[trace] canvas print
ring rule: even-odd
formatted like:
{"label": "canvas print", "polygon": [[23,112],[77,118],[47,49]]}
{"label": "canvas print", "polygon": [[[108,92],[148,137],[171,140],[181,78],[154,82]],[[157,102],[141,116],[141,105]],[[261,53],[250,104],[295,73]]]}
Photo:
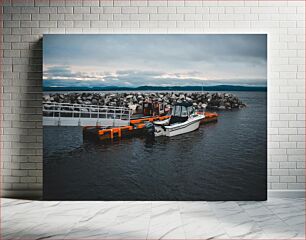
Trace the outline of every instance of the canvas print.
{"label": "canvas print", "polygon": [[42,101],[43,123],[43,199],[54,200],[266,200],[267,193],[267,34],[111,34],[71,35],[51,34],[43,36],[43,97]]}

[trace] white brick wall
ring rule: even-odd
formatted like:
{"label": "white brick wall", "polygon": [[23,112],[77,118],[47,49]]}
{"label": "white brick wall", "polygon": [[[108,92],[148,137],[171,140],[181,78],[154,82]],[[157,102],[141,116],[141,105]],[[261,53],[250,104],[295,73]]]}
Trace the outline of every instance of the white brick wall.
{"label": "white brick wall", "polygon": [[268,183],[269,189],[294,190],[302,190],[305,186],[304,172],[305,164],[305,46],[305,7],[303,1],[202,1],[196,0],[186,1],[180,0],[176,1],[136,0],[75,0],[3,0],[2,12],[3,10],[3,42],[2,46],[3,60],[2,70],[3,74],[2,143],[2,186],[4,196],[15,196],[20,190],[35,191],[41,192],[42,186],[42,130],[41,113],[42,45],[41,38],[43,33],[125,33],[129,32],[136,33],[147,32],[158,33],[187,32],[210,33],[269,33],[269,41],[268,120]]}

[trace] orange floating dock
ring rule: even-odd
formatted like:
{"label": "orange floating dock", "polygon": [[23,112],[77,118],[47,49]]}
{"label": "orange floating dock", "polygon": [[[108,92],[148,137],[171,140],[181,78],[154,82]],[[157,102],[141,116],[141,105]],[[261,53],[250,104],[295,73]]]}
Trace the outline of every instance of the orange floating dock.
{"label": "orange floating dock", "polygon": [[203,124],[217,121],[218,119],[218,114],[216,113],[206,112],[204,113],[205,117],[201,122],[201,124]]}
{"label": "orange floating dock", "polygon": [[[158,121],[159,120],[164,120],[170,118],[170,116],[158,116],[154,117],[150,117],[135,119],[130,120],[130,125],[128,126],[105,128],[88,126],[83,128],[83,136],[91,139],[102,140],[106,140],[119,139],[123,137],[126,137],[141,136],[147,133],[146,132],[145,123],[150,122]],[[218,117],[218,113],[212,113],[208,112],[202,113],[198,112],[197,114],[204,114],[205,118],[201,121],[201,124],[204,124],[217,121]]]}
{"label": "orange floating dock", "polygon": [[132,125],[140,123],[147,122],[159,121],[164,120],[170,118],[170,116],[158,116],[156,117],[150,117],[144,118],[134,119],[130,120],[130,124]]}

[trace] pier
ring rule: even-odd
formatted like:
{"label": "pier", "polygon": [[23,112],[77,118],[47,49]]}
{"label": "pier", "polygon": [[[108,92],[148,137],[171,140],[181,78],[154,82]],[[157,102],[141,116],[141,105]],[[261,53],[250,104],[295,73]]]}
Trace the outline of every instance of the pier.
{"label": "pier", "polygon": [[47,102],[43,102],[43,126],[88,126],[115,127],[126,126],[130,124],[130,119],[132,113],[130,109],[122,107],[105,106],[93,105],[79,104],[63,103]]}

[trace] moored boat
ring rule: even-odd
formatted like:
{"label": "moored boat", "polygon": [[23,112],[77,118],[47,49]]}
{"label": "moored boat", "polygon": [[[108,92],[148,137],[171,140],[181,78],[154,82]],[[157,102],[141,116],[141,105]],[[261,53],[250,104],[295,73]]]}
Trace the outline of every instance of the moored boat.
{"label": "moored boat", "polygon": [[188,133],[198,129],[201,121],[205,118],[205,114],[197,114],[191,102],[184,102],[180,103],[176,103],[172,108],[171,117],[165,120],[159,121],[153,121],[154,127],[154,136],[166,136],[171,137],[182,134]]}

